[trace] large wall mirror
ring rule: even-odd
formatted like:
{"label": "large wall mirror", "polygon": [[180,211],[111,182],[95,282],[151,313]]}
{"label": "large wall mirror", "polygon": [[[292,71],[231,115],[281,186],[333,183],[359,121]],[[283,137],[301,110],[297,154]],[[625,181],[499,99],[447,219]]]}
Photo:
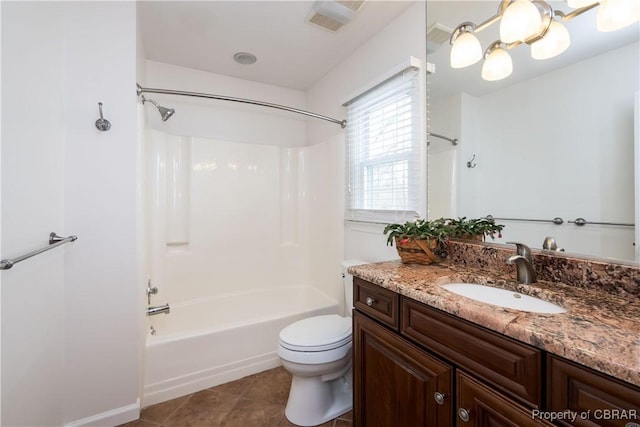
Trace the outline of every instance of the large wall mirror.
{"label": "large wall mirror", "polygon": [[[451,48],[447,34],[464,22],[481,23],[497,13],[501,1],[428,1],[427,6],[427,61],[435,66],[428,77],[429,95],[429,218],[491,215],[506,226],[500,244],[514,239],[540,249],[546,236],[554,237],[558,246],[569,252],[637,262],[638,186],[638,128],[640,119],[637,102],[640,83],[639,23],[611,32],[596,31],[597,7],[565,23],[571,42],[569,48],[558,56],[544,60],[532,59],[529,45],[524,44],[507,50],[512,59],[513,73],[499,81],[486,81],[481,76],[482,60],[465,68],[452,68],[449,61]],[[476,34],[484,52],[499,36],[499,23],[494,23]],[[551,1],[550,6],[565,13],[572,12],[565,2]],[[580,217],[588,223],[582,225],[575,224]]]}

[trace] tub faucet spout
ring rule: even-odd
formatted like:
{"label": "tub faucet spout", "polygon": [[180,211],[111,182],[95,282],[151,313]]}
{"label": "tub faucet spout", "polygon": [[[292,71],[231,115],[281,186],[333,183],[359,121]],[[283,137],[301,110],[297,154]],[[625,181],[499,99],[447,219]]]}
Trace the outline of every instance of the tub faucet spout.
{"label": "tub faucet spout", "polygon": [[169,314],[170,310],[170,307],[168,303],[162,306],[151,306],[146,309],[146,313],[149,317],[150,316],[156,315],[162,313]]}

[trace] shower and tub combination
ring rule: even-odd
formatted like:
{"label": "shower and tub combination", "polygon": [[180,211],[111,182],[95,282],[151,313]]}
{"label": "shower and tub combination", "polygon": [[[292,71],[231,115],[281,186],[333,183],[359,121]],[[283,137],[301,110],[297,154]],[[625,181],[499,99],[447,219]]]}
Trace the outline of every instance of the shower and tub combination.
{"label": "shower and tub combination", "polygon": [[[332,271],[318,284],[311,273],[311,253],[324,244],[309,235],[314,187],[314,162],[317,150],[312,147],[287,147],[274,144],[237,142],[211,137],[184,135],[188,131],[172,129],[172,125],[187,116],[146,97],[142,102],[153,104],[161,115],[150,115],[144,128],[146,248],[150,278],[145,297],[147,316],[145,353],[143,406],[147,406],[281,365],[277,352],[280,330],[299,320],[315,316],[341,313],[344,307],[339,253]],[[176,91],[139,88],[138,95],[148,92],[174,95]],[[324,118],[343,126],[345,121]]]}

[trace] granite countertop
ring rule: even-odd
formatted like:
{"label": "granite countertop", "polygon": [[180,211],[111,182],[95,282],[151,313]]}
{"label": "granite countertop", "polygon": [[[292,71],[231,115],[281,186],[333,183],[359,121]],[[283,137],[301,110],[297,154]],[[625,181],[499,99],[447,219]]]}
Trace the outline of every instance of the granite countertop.
{"label": "granite countertop", "polygon": [[[447,263],[428,265],[402,264],[399,260],[350,267],[349,272],[353,275],[410,298],[554,354],[576,362],[640,387],[640,299],[624,297],[602,291],[598,292],[554,282],[542,281],[529,285],[515,283],[515,271],[511,277],[494,271],[471,268]],[[474,301],[443,289],[440,285],[453,282],[476,283],[502,288],[537,297],[561,306],[568,311],[560,314],[543,314],[519,311]]]}

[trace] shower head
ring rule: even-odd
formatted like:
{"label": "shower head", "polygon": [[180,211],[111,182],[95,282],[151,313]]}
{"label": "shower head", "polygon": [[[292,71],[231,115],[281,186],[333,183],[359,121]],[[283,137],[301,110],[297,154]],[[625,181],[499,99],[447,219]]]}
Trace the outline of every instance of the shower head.
{"label": "shower head", "polygon": [[155,101],[151,99],[147,99],[143,96],[142,95],[142,100],[143,104],[146,102],[151,102],[158,110],[161,115],[162,121],[166,121],[175,114],[175,110],[171,108],[171,109],[164,107],[160,105]]}

